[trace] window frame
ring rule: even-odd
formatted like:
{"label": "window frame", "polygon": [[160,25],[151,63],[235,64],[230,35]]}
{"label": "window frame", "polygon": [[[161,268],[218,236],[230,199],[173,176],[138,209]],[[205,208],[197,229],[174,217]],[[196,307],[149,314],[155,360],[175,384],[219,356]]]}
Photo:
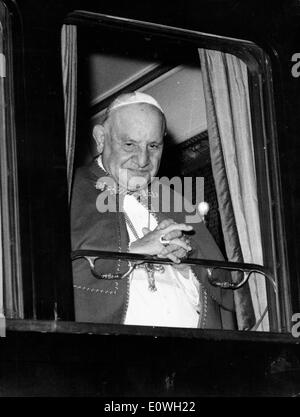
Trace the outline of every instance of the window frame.
{"label": "window frame", "polygon": [[17,96],[15,92],[17,84],[14,69],[16,56],[14,47],[17,42],[18,33],[14,33],[12,29],[14,25],[19,23],[17,10],[8,6],[4,1],[1,1],[1,21],[3,32],[3,53],[5,58],[3,65],[5,73],[2,79],[4,106],[1,131],[0,157],[1,175],[0,181],[1,185],[1,201],[2,245],[1,249],[2,253],[2,264],[4,305],[4,312],[5,320],[10,319],[24,319],[24,294],[21,239],[20,210],[19,183],[16,115]]}
{"label": "window frame", "polygon": [[[259,198],[259,208],[260,218],[268,219],[268,226],[262,226],[262,230],[271,230],[271,245],[267,245],[268,235],[262,232],[262,239],[264,258],[274,259],[274,278],[278,287],[278,294],[276,302],[271,306],[272,310],[277,307],[278,324],[274,318],[270,329],[277,328],[279,332],[290,331],[291,305],[291,299],[286,252],[286,241],[282,216],[282,202],[279,171],[279,164],[276,129],[271,62],[269,57],[262,48],[250,41],[220,36],[141,21],[121,18],[79,10],[69,14],[63,24],[83,25],[92,27],[99,26],[120,31],[130,31],[139,33],[143,36],[169,38],[193,44],[198,48],[213,49],[236,55],[248,66],[250,100],[251,104],[253,137],[253,143],[255,151],[257,177],[266,176],[266,183],[258,182],[258,195],[267,195],[269,204]],[[267,269],[272,269],[273,265],[266,264]],[[267,292],[273,291],[267,286]]]}
{"label": "window frame", "polygon": [[[268,208],[272,233],[272,244],[271,251],[276,260],[283,260],[275,270],[275,278],[279,288],[279,296],[278,301],[282,314],[280,321],[279,330],[285,332],[290,330],[290,323],[291,297],[289,288],[287,259],[286,254],[286,242],[282,217],[282,205],[277,144],[275,114],[270,59],[260,47],[249,41],[229,38],[161,25],[109,16],[83,11],[74,11],[65,18],[64,24],[87,25],[94,26],[99,24],[111,28],[134,31],[151,36],[160,36],[187,41],[201,47],[207,47],[236,55],[248,65],[250,90],[258,88],[260,94],[255,96],[255,100],[251,108],[253,108],[252,120],[255,124],[253,128],[257,134],[253,133],[254,142],[260,142],[264,150],[263,154],[255,153],[259,163],[265,162],[270,171],[268,171],[267,187],[262,187],[261,192],[267,192],[272,201]],[[214,338],[244,339],[245,331],[241,337],[241,331],[218,331],[206,329],[141,328],[136,326],[93,324],[69,322],[60,322],[25,320],[7,320],[9,330],[20,329],[18,324],[22,323],[22,330],[40,331],[40,330],[72,333],[125,334],[163,336]],[[290,341],[294,339],[283,333],[272,334],[261,332],[257,333],[249,332],[245,338],[252,340],[270,340],[274,337]],[[277,279],[281,273],[282,280]],[[251,100],[254,95],[250,94]]]}

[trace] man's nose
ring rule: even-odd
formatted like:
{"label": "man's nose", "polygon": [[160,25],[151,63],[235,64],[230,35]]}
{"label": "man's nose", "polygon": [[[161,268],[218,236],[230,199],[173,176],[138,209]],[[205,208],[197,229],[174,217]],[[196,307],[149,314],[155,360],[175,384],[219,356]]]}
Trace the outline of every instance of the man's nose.
{"label": "man's nose", "polygon": [[140,168],[142,168],[148,165],[149,161],[149,156],[148,151],[147,149],[143,149],[141,150],[140,150],[137,156],[138,164]]}

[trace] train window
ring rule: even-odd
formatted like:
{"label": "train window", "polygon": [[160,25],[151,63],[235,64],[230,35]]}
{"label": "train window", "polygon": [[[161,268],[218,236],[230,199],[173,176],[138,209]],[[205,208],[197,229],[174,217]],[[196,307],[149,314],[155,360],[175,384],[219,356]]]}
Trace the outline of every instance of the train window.
{"label": "train window", "polygon": [[[267,331],[283,331],[289,327],[288,282],[284,255],[279,207],[280,198],[276,154],[275,122],[272,110],[272,80],[270,66],[264,52],[250,42],[216,37],[195,32],[102,16],[98,25],[97,15],[86,12],[74,12],[62,29],[62,45],[68,174],[71,208],[72,256],[76,321],[171,327],[210,328]],[[156,130],[143,119],[147,107],[161,120],[164,147],[162,152]],[[183,234],[176,225],[170,223],[185,223]],[[154,249],[149,242],[154,242],[155,238],[162,243]],[[176,253],[181,261],[180,267],[173,262]],[[163,231],[165,227],[169,234],[165,245]],[[176,194],[184,195],[179,205]]]}

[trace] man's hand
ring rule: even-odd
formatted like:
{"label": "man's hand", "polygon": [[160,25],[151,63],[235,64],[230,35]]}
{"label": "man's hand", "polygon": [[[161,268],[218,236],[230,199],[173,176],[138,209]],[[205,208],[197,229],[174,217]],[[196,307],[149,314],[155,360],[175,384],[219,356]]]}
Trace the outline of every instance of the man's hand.
{"label": "man's hand", "polygon": [[[177,224],[171,219],[166,219],[159,224],[153,232],[146,228],[143,229],[144,237],[137,240],[130,245],[129,251],[133,253],[137,253],[151,255],[155,255],[159,257],[166,257],[178,264],[182,258],[186,258],[188,252],[192,249],[187,239],[183,236],[183,232],[188,232],[194,229],[192,226],[184,224]],[[161,241],[161,236],[165,240],[171,242],[165,246]]]}

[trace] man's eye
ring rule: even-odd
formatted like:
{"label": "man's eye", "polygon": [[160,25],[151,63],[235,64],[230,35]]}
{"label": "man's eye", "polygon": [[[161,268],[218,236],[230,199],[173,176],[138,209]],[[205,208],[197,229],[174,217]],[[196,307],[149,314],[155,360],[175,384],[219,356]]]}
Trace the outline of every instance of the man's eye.
{"label": "man's eye", "polygon": [[124,144],[126,145],[125,146],[128,148],[133,148],[134,146],[134,144],[129,142]]}
{"label": "man's eye", "polygon": [[158,149],[159,145],[154,143],[152,144],[150,144],[150,148],[153,149]]}

